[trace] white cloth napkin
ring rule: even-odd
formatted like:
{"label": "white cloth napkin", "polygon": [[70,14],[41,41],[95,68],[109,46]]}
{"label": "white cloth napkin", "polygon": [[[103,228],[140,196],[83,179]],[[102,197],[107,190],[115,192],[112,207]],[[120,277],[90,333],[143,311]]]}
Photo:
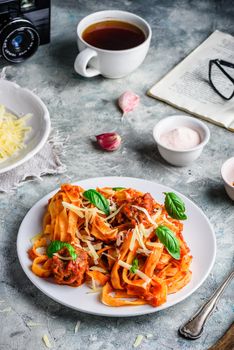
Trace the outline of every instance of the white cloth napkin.
{"label": "white cloth napkin", "polygon": [[66,166],[60,161],[59,157],[64,150],[64,142],[67,140],[62,140],[58,134],[52,134],[49,139],[41,150],[33,157],[28,161],[21,165],[7,172],[0,175],[0,192],[9,192],[15,189],[19,186],[26,182],[36,180],[42,180],[41,176],[48,174],[60,174],[66,172]]}

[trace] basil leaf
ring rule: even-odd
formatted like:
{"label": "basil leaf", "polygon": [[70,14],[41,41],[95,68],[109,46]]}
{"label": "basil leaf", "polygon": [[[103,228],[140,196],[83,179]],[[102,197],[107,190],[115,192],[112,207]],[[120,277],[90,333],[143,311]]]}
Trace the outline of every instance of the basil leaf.
{"label": "basil leaf", "polygon": [[120,191],[126,188],[122,187],[115,187],[111,189],[115,191]]}
{"label": "basil leaf", "polygon": [[87,199],[99,209],[105,213],[107,215],[111,214],[110,213],[110,209],[108,200],[101,194],[95,190],[93,189],[89,189],[83,193],[84,197]]}
{"label": "basil leaf", "polygon": [[155,232],[159,239],[162,244],[164,245],[168,252],[174,259],[179,260],[180,258],[180,249],[179,242],[177,238],[173,232],[166,226],[161,225],[159,226],[158,226]]}
{"label": "basil leaf", "polygon": [[53,241],[52,241],[47,248],[47,254],[49,258],[52,258],[54,253],[55,253],[61,249],[65,247],[66,247],[69,252],[69,253],[73,260],[76,260],[77,256],[77,255],[74,248],[71,244],[57,240]]}
{"label": "basil leaf", "polygon": [[131,274],[132,273],[136,273],[136,269],[137,270],[139,266],[138,260],[136,257],[133,261],[132,265],[130,269]]}
{"label": "basil leaf", "polygon": [[185,213],[185,207],[184,203],[181,199],[181,198],[176,195],[176,194],[172,192],[167,192],[169,193],[164,193],[166,197],[165,198],[165,203],[164,201],[165,208],[169,215],[173,218],[180,220],[186,220],[187,218],[187,217]]}

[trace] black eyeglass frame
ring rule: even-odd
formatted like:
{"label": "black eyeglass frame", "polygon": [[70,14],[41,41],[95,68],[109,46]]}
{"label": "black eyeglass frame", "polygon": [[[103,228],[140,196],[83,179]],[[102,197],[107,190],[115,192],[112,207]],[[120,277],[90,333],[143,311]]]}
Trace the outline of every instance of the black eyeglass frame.
{"label": "black eyeglass frame", "polygon": [[[226,100],[230,100],[234,95],[234,80],[222,67],[222,65],[234,69],[234,64],[223,60],[218,59],[214,59],[209,61],[209,81],[216,93]],[[233,92],[230,97],[227,97],[225,96],[221,93],[218,90],[214,85],[212,81],[211,75],[212,65],[215,64],[222,72],[233,84]]]}

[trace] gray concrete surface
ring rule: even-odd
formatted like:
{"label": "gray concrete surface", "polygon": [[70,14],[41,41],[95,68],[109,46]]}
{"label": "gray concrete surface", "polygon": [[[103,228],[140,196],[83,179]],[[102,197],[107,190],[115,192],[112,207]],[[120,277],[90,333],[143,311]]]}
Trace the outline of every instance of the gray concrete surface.
{"label": "gray concrete surface", "polygon": [[[68,169],[66,174],[55,176],[45,176],[43,182],[37,181],[25,184],[12,194],[0,194],[0,300],[6,301],[0,303],[0,349],[15,350],[24,350],[45,349],[42,339],[43,334],[49,334],[54,349],[69,350],[123,350],[132,349],[136,335],[152,333],[153,337],[149,339],[144,339],[139,349],[149,350],[174,349],[178,350],[191,349],[198,350],[207,349],[221,337],[233,321],[234,317],[233,294],[233,284],[227,289],[216,310],[208,322],[204,333],[200,339],[190,342],[179,337],[177,333],[178,328],[210,295],[231,269],[233,265],[233,231],[234,223],[233,204],[225,194],[220,175],[220,168],[223,161],[234,155],[234,134],[226,130],[208,123],[211,134],[211,139],[200,159],[187,168],[175,168],[165,163],[158,154],[152,136],[152,129],[155,123],[165,116],[177,112],[175,109],[146,96],[146,90],[150,87],[216,29],[234,34],[233,20],[234,16],[233,1],[205,1],[201,0],[165,1],[128,1],[107,0],[97,1],[64,1],[54,0],[52,10],[52,44],[40,48],[35,56],[23,64],[12,66],[7,70],[7,78],[36,91],[47,105],[51,115],[52,125],[63,137],[70,136],[66,146],[66,155],[62,159]],[[26,277],[20,266],[16,252],[16,239],[19,226],[23,218],[32,205],[49,192],[58,187],[60,183],[93,177],[111,175],[140,177],[170,186],[183,193],[199,205],[209,218],[214,228],[217,240],[217,256],[213,270],[203,285],[188,299],[166,310],[149,315],[132,318],[114,319],[88,315],[71,310],[51,300],[40,292]],[[92,12],[105,9],[121,9],[131,11],[144,17],[150,22],[153,32],[153,37],[150,51],[145,61],[139,69],[128,77],[118,80],[108,80],[101,77],[86,79],[78,76],[73,69],[73,62],[77,53],[76,38],[76,24],[84,16]],[[98,133],[117,130],[122,135],[123,144],[120,150],[114,153],[104,153],[93,146],[90,136]],[[123,123],[120,122],[121,113],[116,106],[116,99],[125,89],[131,89],[140,95],[141,103],[138,109],[127,117]],[[74,327],[79,319],[81,323],[79,332],[74,335]],[[29,321],[40,323],[37,327],[26,326]]]}

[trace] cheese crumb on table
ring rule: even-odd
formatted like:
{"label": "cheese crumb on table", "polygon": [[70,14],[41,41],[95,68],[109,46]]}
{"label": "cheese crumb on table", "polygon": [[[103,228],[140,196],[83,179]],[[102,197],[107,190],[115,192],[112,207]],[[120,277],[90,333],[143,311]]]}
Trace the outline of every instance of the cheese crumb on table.
{"label": "cheese crumb on table", "polygon": [[138,348],[136,347],[140,346],[141,343],[144,337],[143,335],[138,335],[135,340],[135,341],[133,345],[134,348]]}
{"label": "cheese crumb on table", "polygon": [[52,346],[49,339],[47,335],[45,334],[42,338],[47,348],[52,348]]}

